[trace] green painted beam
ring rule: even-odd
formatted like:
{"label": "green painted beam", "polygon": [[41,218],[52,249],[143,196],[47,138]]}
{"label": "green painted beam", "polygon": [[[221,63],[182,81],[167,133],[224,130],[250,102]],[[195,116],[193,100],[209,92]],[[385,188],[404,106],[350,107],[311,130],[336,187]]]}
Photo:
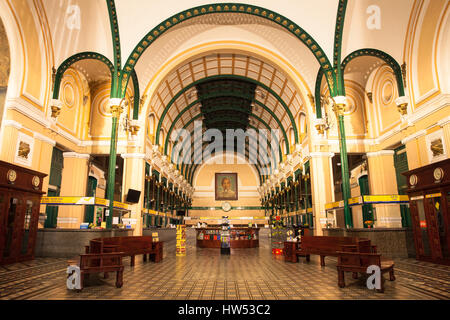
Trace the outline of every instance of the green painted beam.
{"label": "green painted beam", "polygon": [[[181,148],[177,154],[177,161],[174,162],[173,154],[174,150],[172,150],[172,156],[171,158],[173,163],[178,162],[179,155],[181,151],[185,146],[187,142],[191,142],[188,140],[184,140]],[[272,158],[274,162],[275,163],[276,163],[275,154],[275,152],[272,146],[269,142],[271,153],[272,151]],[[184,130],[190,123],[190,122],[194,121],[198,118],[201,117],[201,113],[189,121],[183,128]],[[180,166],[181,165],[177,164],[177,170],[178,168],[182,174],[183,172],[182,167],[180,170]],[[278,150],[279,148],[280,160],[282,157],[281,149],[279,146]],[[257,128],[252,126],[249,127],[255,130],[257,130]],[[266,123],[261,119],[266,126],[270,129]],[[183,160],[183,164],[185,160],[187,155],[186,154]],[[254,139],[256,139],[253,137],[249,137]],[[176,141],[177,141],[179,136],[178,136]],[[265,160],[267,160],[268,161],[267,157]],[[195,140],[194,143],[195,145]]]}
{"label": "green painted beam", "polygon": [[[195,164],[195,158],[193,162],[194,163],[188,164],[186,165],[185,176],[188,181],[192,184],[193,171],[194,172],[195,172],[195,168],[191,173],[193,167],[197,168],[199,164]],[[261,181],[261,173],[256,164],[252,164],[257,170],[260,177],[260,183]],[[246,144],[244,151],[250,153],[250,148],[246,148],[249,146],[247,145]],[[259,161],[260,160],[256,157],[258,163],[261,168],[263,167]],[[191,160],[194,156],[194,152],[193,151],[191,154]],[[252,151],[256,151],[256,155],[257,155],[257,150],[251,147]],[[184,162],[182,168],[183,171],[184,166]],[[244,158],[246,157],[245,153],[244,155],[243,153]],[[211,153],[215,155],[216,152]],[[202,144],[206,146],[206,143]],[[252,154],[254,157],[255,153]],[[266,160],[268,160],[267,157]]]}
{"label": "green painted beam", "polygon": [[[191,167],[194,164],[197,159],[194,159],[194,149],[191,153],[191,159],[193,159],[193,161],[193,163],[185,165],[186,158],[188,155],[186,154],[183,159],[180,172],[181,174],[185,173],[186,175],[186,172],[190,166]],[[202,147],[209,144],[207,142],[203,142],[202,145]],[[259,158],[256,157],[257,160],[260,166],[262,167],[261,163],[259,162]],[[263,159],[267,162],[269,162],[269,158],[265,158]],[[257,150],[254,149],[256,148],[252,148],[252,151],[255,151],[257,155]],[[249,152],[250,151],[249,148],[246,148],[245,151]],[[256,139],[254,137],[250,136],[250,138]],[[202,155],[204,150],[205,149],[202,149]],[[255,153],[252,154],[254,157]],[[273,150],[272,148],[272,152],[273,154]],[[194,144],[195,146],[195,141]],[[247,143],[246,146],[247,147]],[[186,166],[186,170],[185,168]]]}
{"label": "green painted beam", "polygon": [[[287,134],[281,122],[272,110],[271,110],[261,102],[257,100],[252,100],[257,104],[266,110],[274,119],[277,123],[281,130],[285,139],[286,150],[289,150],[289,142]],[[202,102],[200,100],[196,100],[191,103],[178,113],[174,120],[173,120],[171,125],[167,133],[166,137],[169,138],[171,135],[171,133],[179,119],[181,119],[182,115],[195,105]],[[159,141],[159,136],[161,128],[160,125],[162,125],[161,118],[156,132],[156,137],[155,141]],[[167,154],[168,144],[168,139],[166,139],[164,149],[164,154]],[[211,94],[210,96],[220,96],[220,92],[215,94]],[[238,92],[234,94],[239,96]]]}
{"label": "green painted beam", "polygon": [[[265,126],[270,133],[271,128],[269,126],[265,121],[252,113],[253,114],[249,115],[253,117]],[[182,129],[186,129],[190,124],[202,116],[199,113],[198,115],[194,117],[187,122]],[[279,156],[281,160],[282,158],[282,152],[281,147],[278,142],[279,148]],[[178,140],[180,137],[180,133],[179,133],[176,138],[175,141],[179,141]],[[172,150],[171,160],[172,159],[174,159],[174,153],[173,155],[174,150]],[[271,150],[273,154],[274,152],[274,150],[271,145]],[[251,126],[252,129],[259,130],[255,127]],[[183,143],[183,148],[186,142],[184,140]],[[275,138],[276,141],[277,139],[277,137],[273,137]],[[270,146],[270,142],[269,140],[269,144]]]}
{"label": "green painted beam", "polygon": [[[295,143],[298,143],[298,132],[295,120],[289,108],[279,95],[270,88],[264,84],[256,80],[241,76],[235,75],[218,75],[214,76],[206,77],[190,84],[185,87],[176,94],[174,96],[169,102],[161,115],[157,128],[156,133],[156,138],[155,140],[156,144],[159,144],[159,136],[163,121],[168,112],[170,108],[174,103],[182,94],[198,84],[209,81],[213,80],[222,79],[235,79],[244,80],[258,85],[263,88],[271,94],[281,104],[288,115],[293,129],[294,129]],[[251,97],[252,101],[258,104],[266,109],[267,107],[253,97]],[[234,96],[244,98],[248,96],[240,94],[234,91]],[[290,149],[289,144],[286,149],[289,154]],[[281,129],[283,127],[281,122],[278,123]],[[269,109],[272,116],[275,114]],[[214,94],[212,94],[208,97],[214,97]]]}

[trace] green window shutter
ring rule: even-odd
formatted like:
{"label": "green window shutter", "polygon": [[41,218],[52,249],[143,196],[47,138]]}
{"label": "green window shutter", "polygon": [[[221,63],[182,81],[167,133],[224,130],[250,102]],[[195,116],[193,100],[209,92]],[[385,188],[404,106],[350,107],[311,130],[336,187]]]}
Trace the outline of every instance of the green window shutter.
{"label": "green window shutter", "polygon": [[[405,145],[395,149],[394,159],[394,163],[398,188],[398,194],[406,194],[407,186],[407,182],[406,177],[401,174],[409,170],[408,166],[407,155],[405,148]],[[407,228],[412,226],[411,218],[409,208],[405,205],[400,205],[400,211],[402,219],[402,226]]]}

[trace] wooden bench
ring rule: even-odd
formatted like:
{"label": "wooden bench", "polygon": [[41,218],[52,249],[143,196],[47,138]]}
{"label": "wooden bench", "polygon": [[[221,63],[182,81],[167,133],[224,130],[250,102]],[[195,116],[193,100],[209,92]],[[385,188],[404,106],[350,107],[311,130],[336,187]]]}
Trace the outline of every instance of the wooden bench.
{"label": "wooden bench", "polygon": [[86,253],[97,253],[118,252],[122,252],[122,256],[131,256],[130,266],[135,266],[135,256],[141,254],[143,255],[143,260],[147,262],[147,254],[152,262],[161,262],[163,255],[163,242],[153,242],[151,236],[128,236],[126,237],[121,237],[99,238],[91,240],[89,246],[86,246]]}
{"label": "wooden bench", "polygon": [[[390,281],[395,281],[394,270],[394,262],[389,260],[382,260],[380,254],[374,253],[348,252],[338,252],[338,261],[337,265],[338,277],[338,287],[345,287],[345,272],[353,272],[353,278],[357,278],[357,274],[359,273],[367,275],[367,268],[372,265],[380,266],[381,274],[389,272],[390,277]],[[384,279],[382,276],[381,281],[381,289],[376,290],[380,292],[384,292]]]}
{"label": "wooden bench", "polygon": [[324,236],[301,236],[301,242],[298,249],[296,251],[296,256],[300,255],[306,257],[306,261],[310,262],[310,255],[315,254],[320,256],[320,262],[321,266],[325,266],[325,256],[338,256],[338,251],[343,251],[342,247],[347,245],[353,246],[357,245],[358,241],[365,240],[370,241],[366,239],[362,239],[354,237],[346,237]]}
{"label": "wooden bench", "polygon": [[124,267],[122,261],[123,252],[117,252],[113,253],[99,253],[81,254],[79,260],[77,261],[72,260],[68,261],[68,265],[75,265],[79,266],[80,270],[80,290],[82,290],[84,286],[84,280],[92,273],[99,273],[104,272],[104,277],[107,278],[108,276],[108,272],[116,272],[116,287],[121,288],[123,284],[123,273]]}

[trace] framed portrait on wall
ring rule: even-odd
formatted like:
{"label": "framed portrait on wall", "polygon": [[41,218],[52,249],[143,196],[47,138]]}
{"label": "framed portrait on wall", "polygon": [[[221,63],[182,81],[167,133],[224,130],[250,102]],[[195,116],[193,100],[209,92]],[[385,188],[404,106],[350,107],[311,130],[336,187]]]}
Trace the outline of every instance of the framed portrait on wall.
{"label": "framed portrait on wall", "polygon": [[237,173],[215,173],[215,200],[238,200],[238,192]]}

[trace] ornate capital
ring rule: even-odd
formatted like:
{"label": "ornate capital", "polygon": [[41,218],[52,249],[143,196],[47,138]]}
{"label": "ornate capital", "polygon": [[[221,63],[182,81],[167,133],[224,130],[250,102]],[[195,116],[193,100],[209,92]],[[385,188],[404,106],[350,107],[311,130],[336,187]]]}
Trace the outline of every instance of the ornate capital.
{"label": "ornate capital", "polygon": [[326,120],[323,118],[319,118],[314,120],[316,129],[320,135],[323,135],[326,129]]}
{"label": "ornate capital", "polygon": [[334,101],[333,110],[336,114],[338,116],[343,116],[345,111],[345,107],[347,102],[347,100],[345,96],[337,96],[333,98]]}
{"label": "ornate capital", "polygon": [[56,99],[52,99],[51,102],[51,110],[52,112],[51,117],[56,119],[59,115],[63,104],[62,103],[60,100]]}
{"label": "ornate capital", "polygon": [[122,112],[123,112],[123,108],[121,105],[123,99],[117,98],[112,98],[109,100],[110,110],[110,111],[113,117],[118,118],[119,118]]}
{"label": "ornate capital", "polygon": [[401,96],[395,100],[396,106],[397,104],[398,112],[402,115],[406,115],[407,113],[407,108],[409,100],[407,96]]}

